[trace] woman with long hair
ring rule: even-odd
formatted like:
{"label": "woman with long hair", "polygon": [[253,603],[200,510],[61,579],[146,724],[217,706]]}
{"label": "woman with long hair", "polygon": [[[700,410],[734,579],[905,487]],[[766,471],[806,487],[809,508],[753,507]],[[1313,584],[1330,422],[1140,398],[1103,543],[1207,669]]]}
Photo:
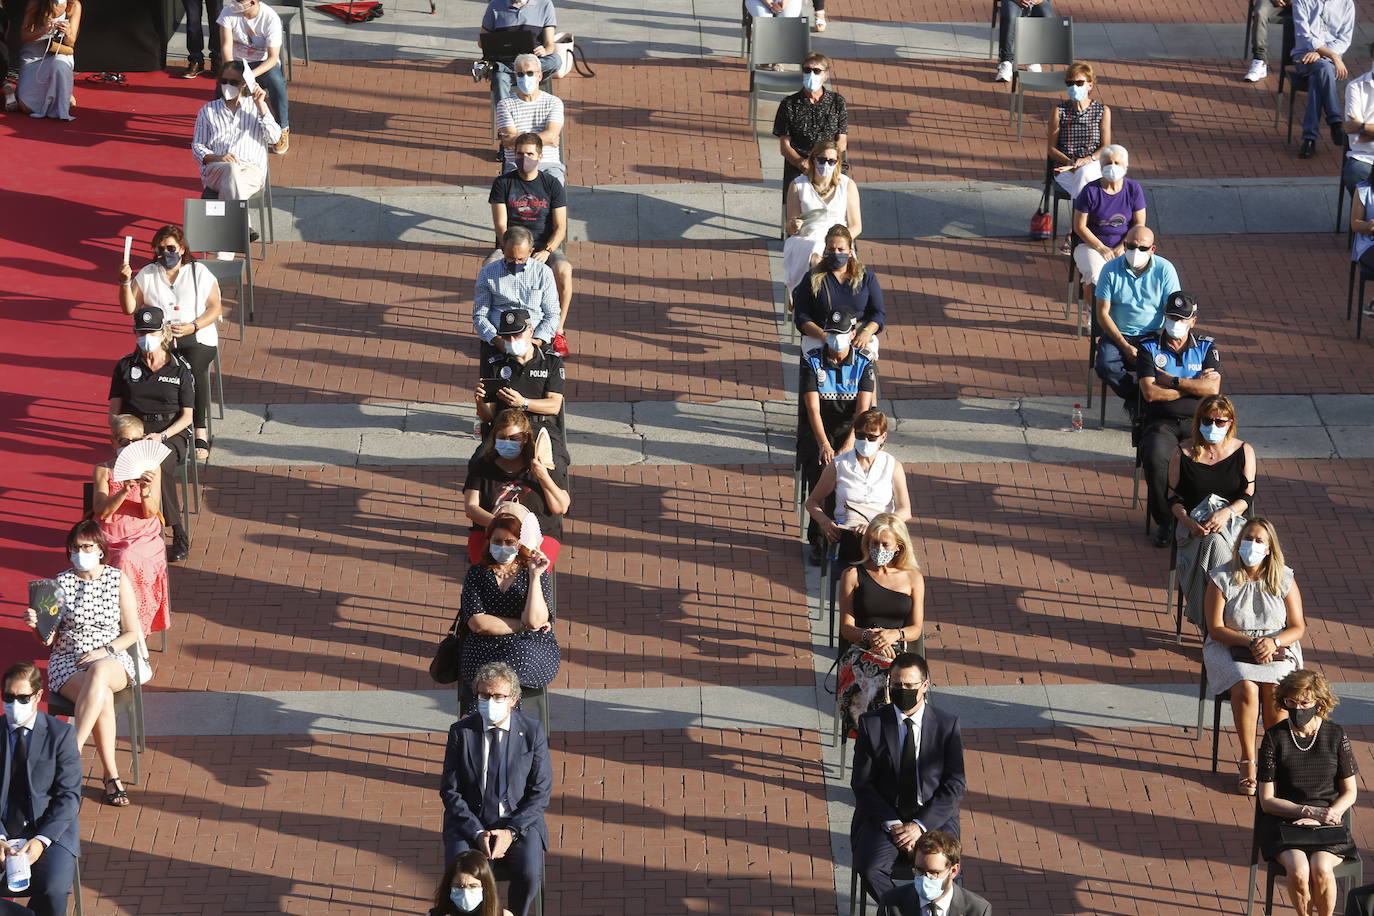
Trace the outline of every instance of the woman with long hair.
{"label": "woman with long hair", "polygon": [[827,314],[837,311],[850,310],[858,317],[852,345],[875,358],[878,352],[876,336],[885,325],[885,308],[882,290],[875,273],[859,259],[854,244],[854,236],[849,227],[836,223],[825,234],[823,254],[791,292],[794,324],[802,334],[821,343],[826,339],[823,328]]}
{"label": "woman with long hair", "polygon": [[836,224],[848,226],[852,240],[859,237],[862,231],[860,196],[858,186],[842,170],[842,154],[837,141],[825,140],[816,144],[805,161],[803,173],[794,179],[787,190],[785,228],[787,237],[783,251],[783,270],[786,289],[790,291],[798,284],[821,255],[827,230]]}
{"label": "woman with long hair", "polygon": [[82,8],[81,0],[31,0],[20,28],[21,48],[17,98],[20,109],[37,118],[57,118],[68,122],[75,119],[69,112],[75,101],[72,94],[74,79],[74,50],[80,27]]}
{"label": "woman with long hair", "polygon": [[502,907],[498,896],[496,882],[488,857],[478,850],[468,850],[457,855],[449,862],[435,892],[433,904],[428,916],[513,916],[510,912]]}

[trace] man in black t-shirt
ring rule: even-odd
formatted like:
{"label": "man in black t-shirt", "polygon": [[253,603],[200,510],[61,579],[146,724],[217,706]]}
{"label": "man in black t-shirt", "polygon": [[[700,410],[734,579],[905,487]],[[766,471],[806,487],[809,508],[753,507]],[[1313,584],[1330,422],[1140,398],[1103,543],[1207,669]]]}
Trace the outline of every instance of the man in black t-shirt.
{"label": "man in black t-shirt", "polygon": [[[517,138],[513,146],[516,168],[494,180],[489,198],[496,239],[500,239],[508,227],[521,226],[529,230],[534,238],[533,258],[547,264],[553,272],[558,292],[560,315],[553,347],[560,355],[566,355],[565,326],[572,296],[573,267],[560,249],[566,237],[567,225],[566,193],[562,182],[552,175],[539,170],[544,143],[537,133],[524,133]],[[502,257],[499,247],[486,259],[488,264]]]}
{"label": "man in black t-shirt", "polygon": [[482,423],[481,432],[484,440],[490,430],[490,423],[501,410],[511,407],[525,409],[535,434],[546,431],[550,440],[553,466],[565,472],[570,462],[564,423],[564,399],[565,373],[562,359],[550,349],[541,349],[533,345],[528,311],[513,308],[501,315],[498,324],[498,335],[492,342],[495,353],[482,362],[481,379],[476,389],[476,411]]}

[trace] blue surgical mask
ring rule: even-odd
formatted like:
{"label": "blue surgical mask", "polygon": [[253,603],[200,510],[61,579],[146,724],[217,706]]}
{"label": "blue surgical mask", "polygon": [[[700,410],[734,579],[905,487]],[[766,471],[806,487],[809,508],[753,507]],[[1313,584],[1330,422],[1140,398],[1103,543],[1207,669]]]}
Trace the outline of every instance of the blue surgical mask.
{"label": "blue surgical mask", "polygon": [[503,458],[510,459],[516,458],[520,455],[523,448],[523,443],[519,441],[499,438],[495,440],[494,447],[498,455]]}
{"label": "blue surgical mask", "polygon": [[505,720],[509,714],[510,708],[510,700],[478,699],[478,710],[484,722],[489,726],[495,725]]}
{"label": "blue surgical mask", "polygon": [[839,270],[845,268],[849,262],[851,257],[851,252],[845,252],[835,251],[826,255],[827,264],[831,270]]}
{"label": "blue surgical mask", "polygon": [[922,898],[928,902],[936,900],[946,891],[945,880],[922,875],[918,877],[916,881]]}
{"label": "blue surgical mask", "polygon": [[461,911],[468,912],[476,910],[483,900],[483,892],[481,888],[463,888],[453,887],[449,893],[451,902]]}
{"label": "blue surgical mask", "polygon": [[1256,567],[1265,559],[1269,551],[1268,545],[1248,539],[1242,539],[1239,544],[1238,551],[1243,564],[1248,567]]}
{"label": "blue surgical mask", "polygon": [[1213,425],[1202,425],[1200,429],[1203,439],[1210,444],[1216,444],[1222,442],[1225,438],[1227,434],[1227,427],[1221,427]]}
{"label": "blue surgical mask", "polygon": [[1089,87],[1085,85],[1083,86],[1072,85],[1067,87],[1067,95],[1070,100],[1076,102],[1082,102],[1088,99],[1089,91]]}
{"label": "blue surgical mask", "polygon": [[540,80],[538,76],[521,75],[516,77],[516,83],[520,92],[527,95],[533,94],[539,87]]}
{"label": "blue surgical mask", "polygon": [[159,331],[158,333],[144,334],[139,335],[138,340],[138,348],[147,354],[160,348],[163,344],[163,339],[162,335]]}
{"label": "blue surgical mask", "polygon": [[802,79],[803,88],[808,92],[815,92],[821,88],[823,79],[823,74],[804,73]]}
{"label": "blue surgical mask", "polygon": [[519,545],[507,545],[489,544],[488,549],[493,559],[498,563],[504,565],[514,559],[518,553],[519,549]]}
{"label": "blue surgical mask", "polygon": [[522,273],[526,268],[528,262],[518,262],[512,259],[508,259],[504,261],[507,271],[512,274]]}

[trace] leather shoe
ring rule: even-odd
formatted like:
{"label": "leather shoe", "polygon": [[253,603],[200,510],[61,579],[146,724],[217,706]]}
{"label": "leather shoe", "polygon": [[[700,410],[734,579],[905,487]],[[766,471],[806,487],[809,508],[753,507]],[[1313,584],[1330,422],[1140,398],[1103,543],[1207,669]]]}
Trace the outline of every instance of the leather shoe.
{"label": "leather shoe", "polygon": [[250,237],[250,242],[257,243],[260,239],[260,234],[255,230],[250,228],[249,239]]}
{"label": "leather shoe", "polygon": [[1315,141],[1311,139],[1304,139],[1301,142],[1298,154],[1298,158],[1305,159],[1312,158],[1315,154]]}
{"label": "leather shoe", "polygon": [[1345,137],[1345,133],[1342,121],[1332,121],[1329,125],[1331,138],[1333,145],[1340,147],[1344,147]]}
{"label": "leather shoe", "polygon": [[175,533],[173,539],[172,544],[167,549],[167,558],[168,562],[173,563],[180,562],[186,559],[189,554],[189,538],[185,535],[181,533]]}
{"label": "leather shoe", "polygon": [[1155,531],[1151,539],[1152,545],[1157,548],[1166,548],[1169,544],[1170,533],[1168,525],[1161,525]]}
{"label": "leather shoe", "polygon": [[187,68],[182,75],[182,79],[193,79],[207,70],[203,61],[195,61],[188,64]]}

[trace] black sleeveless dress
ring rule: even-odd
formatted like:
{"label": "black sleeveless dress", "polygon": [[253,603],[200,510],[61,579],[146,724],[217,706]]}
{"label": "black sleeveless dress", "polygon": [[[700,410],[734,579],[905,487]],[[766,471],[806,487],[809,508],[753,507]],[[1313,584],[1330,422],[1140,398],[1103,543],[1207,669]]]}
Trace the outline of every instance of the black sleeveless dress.
{"label": "black sleeveless dress", "polygon": [[855,622],[860,628],[878,628],[891,629],[903,627],[909,615],[911,606],[911,596],[888,588],[878,583],[864,566],[858,566],[858,580],[853,603]]}

